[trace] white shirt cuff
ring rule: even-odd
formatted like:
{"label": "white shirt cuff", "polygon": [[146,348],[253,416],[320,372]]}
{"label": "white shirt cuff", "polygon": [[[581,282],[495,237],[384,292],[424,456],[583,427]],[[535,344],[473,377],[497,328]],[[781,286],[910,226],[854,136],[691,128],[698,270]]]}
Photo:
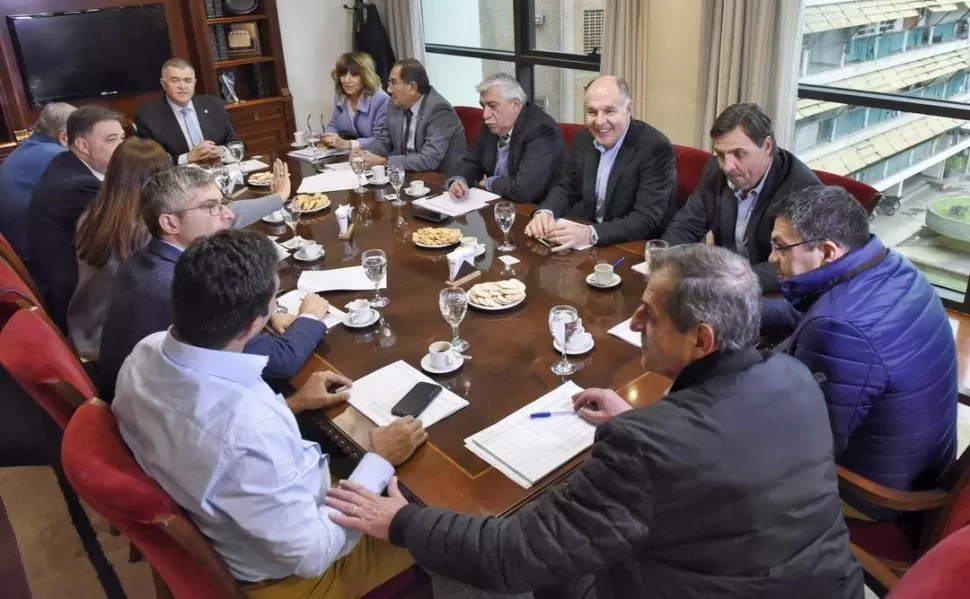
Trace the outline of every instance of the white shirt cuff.
{"label": "white shirt cuff", "polygon": [[178,155],[177,164],[180,165],[185,165],[189,163],[188,157],[188,153],[186,153],[179,156]]}

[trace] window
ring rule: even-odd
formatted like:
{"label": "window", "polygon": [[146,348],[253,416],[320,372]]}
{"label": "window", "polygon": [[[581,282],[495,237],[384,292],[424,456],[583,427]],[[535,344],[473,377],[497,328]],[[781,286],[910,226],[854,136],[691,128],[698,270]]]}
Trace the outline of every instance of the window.
{"label": "window", "polygon": [[512,20],[513,0],[505,0],[422,0],[423,30],[426,44],[512,51],[514,47]]}
{"label": "window", "polygon": [[426,55],[425,66],[432,84],[438,92],[444,96],[453,106],[479,106],[479,96],[475,88],[487,74],[502,72],[515,75],[515,63],[467,57],[430,53]]}
{"label": "window", "polygon": [[541,96],[547,99],[547,105],[543,107],[553,118],[560,122],[580,123],[584,122],[584,94],[585,88],[599,73],[593,72],[542,66],[536,66],[534,76],[534,87],[536,96]]}

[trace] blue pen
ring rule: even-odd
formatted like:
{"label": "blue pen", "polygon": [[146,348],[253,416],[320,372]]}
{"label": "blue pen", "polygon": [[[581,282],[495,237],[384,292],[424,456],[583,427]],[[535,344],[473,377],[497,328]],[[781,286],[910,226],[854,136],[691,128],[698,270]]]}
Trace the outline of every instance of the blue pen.
{"label": "blue pen", "polygon": [[620,257],[613,265],[614,270],[620,266],[624,260],[624,257]]}
{"label": "blue pen", "polygon": [[534,419],[541,418],[545,418],[553,416],[562,415],[576,415],[576,412],[572,411],[548,411],[544,412],[536,412],[530,414],[530,418]]}

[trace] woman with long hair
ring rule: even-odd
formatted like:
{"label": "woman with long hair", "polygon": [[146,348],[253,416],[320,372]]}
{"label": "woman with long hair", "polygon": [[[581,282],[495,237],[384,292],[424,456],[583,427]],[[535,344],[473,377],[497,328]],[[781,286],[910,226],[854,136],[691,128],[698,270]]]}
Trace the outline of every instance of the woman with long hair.
{"label": "woman with long hair", "polygon": [[79,219],[76,237],[78,264],[78,284],[68,308],[68,335],[80,356],[93,360],[97,359],[102,327],[118,265],[140,248],[148,243],[150,236],[140,213],[141,187],[153,174],[173,166],[170,157],[158,142],[136,138],[127,138],[115,151],[110,161],[98,196],[84,211]]}
{"label": "woman with long hair", "polygon": [[335,101],[331,120],[322,139],[325,146],[341,149],[368,149],[374,139],[388,136],[387,127],[387,110],[390,97],[383,89],[373,60],[368,54],[360,52],[349,52],[340,56],[331,74],[335,87]]}

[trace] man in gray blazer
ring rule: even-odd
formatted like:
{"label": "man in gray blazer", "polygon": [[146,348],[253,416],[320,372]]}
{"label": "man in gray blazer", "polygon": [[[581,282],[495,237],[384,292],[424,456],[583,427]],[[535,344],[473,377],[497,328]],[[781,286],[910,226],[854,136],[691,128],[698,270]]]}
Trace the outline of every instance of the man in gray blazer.
{"label": "man in gray blazer", "polygon": [[388,89],[392,102],[388,109],[388,119],[389,139],[385,138],[375,142],[365,154],[368,167],[382,164],[401,165],[407,171],[437,171],[449,173],[454,171],[466,151],[466,145],[463,126],[451,105],[430,84],[426,70],[421,63],[413,59],[405,59],[396,62],[390,73]]}

